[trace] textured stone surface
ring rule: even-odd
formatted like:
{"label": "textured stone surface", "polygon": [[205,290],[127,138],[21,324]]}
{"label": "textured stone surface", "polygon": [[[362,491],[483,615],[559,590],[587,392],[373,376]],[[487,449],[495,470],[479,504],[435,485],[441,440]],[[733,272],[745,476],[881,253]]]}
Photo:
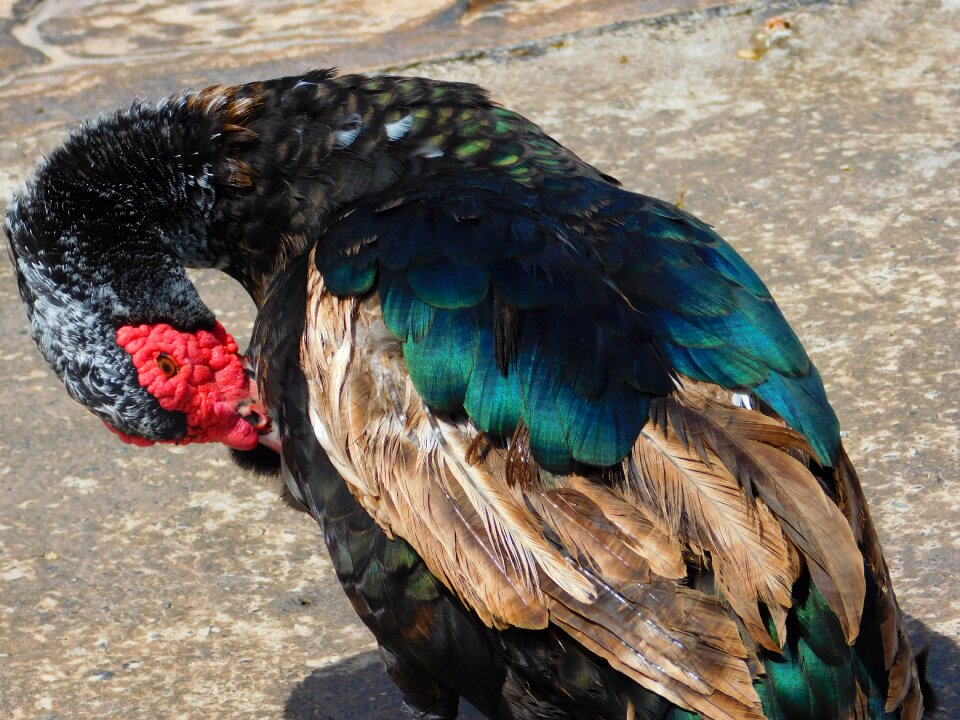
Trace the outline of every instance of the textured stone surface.
{"label": "textured stone surface", "polygon": [[[960,6],[955,2],[875,2],[778,6],[797,33],[754,63],[736,56],[772,10],[758,5],[593,30],[463,59],[406,65],[403,72],[479,82],[630,188],[677,201],[716,226],[760,271],[818,364],[843,425],[847,446],[860,471],[913,636],[931,645],[931,672],[949,718],[960,716],[960,579],[958,555],[960,399],[960,185]],[[312,521],[277,504],[273,489],[234,474],[220,449],[209,447],[135,449],[119,445],[88,412],[70,402],[29,341],[10,274],[0,273],[0,612],[0,716],[7,718],[207,717],[394,718],[396,697],[377,667],[372,642],[341,594]],[[180,87],[292,72],[312,64],[302,43],[275,55],[230,45],[220,59],[174,52],[165,66],[149,60],[38,66],[36,52],[3,36],[0,60],[22,74],[0,79],[0,191],[3,195],[78,117],[124,103],[137,92],[160,96]],[[252,318],[251,307],[226,278],[203,273],[200,290],[227,327],[241,336]],[[497,23],[496,6],[482,5],[486,23]],[[408,47],[398,58],[424,57]],[[598,19],[581,14],[580,27]]]}

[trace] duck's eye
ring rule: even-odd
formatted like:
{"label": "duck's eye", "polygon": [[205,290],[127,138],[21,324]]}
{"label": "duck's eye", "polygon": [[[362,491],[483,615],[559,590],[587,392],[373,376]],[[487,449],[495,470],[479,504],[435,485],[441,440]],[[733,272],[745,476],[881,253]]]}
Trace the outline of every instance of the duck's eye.
{"label": "duck's eye", "polygon": [[161,353],[157,355],[156,360],[157,365],[166,378],[171,378],[176,375],[179,369],[172,357],[165,353]]}

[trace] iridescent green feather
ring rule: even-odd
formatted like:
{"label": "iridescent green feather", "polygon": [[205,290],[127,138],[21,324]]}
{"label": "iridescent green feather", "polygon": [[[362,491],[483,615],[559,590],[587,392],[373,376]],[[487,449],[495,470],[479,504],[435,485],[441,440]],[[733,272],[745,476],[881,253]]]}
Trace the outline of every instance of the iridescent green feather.
{"label": "iridescent green feather", "polygon": [[[748,390],[807,438],[822,464],[833,464],[839,449],[838,427],[817,372],[756,273],[709,227],[670,205],[620,190],[514,113],[500,108],[414,107],[412,127],[423,142],[450,150],[459,174],[420,179],[413,190],[375,199],[327,231],[316,260],[333,293],[358,294],[378,289],[386,326],[402,343],[408,371],[423,399],[436,410],[467,414],[482,432],[508,438],[521,422],[527,427],[531,452],[543,468],[560,474],[583,464],[609,468],[627,454],[647,419],[651,400],[668,393],[685,376],[739,391]],[[883,711],[885,673],[875,631],[848,647],[836,618],[814,586],[804,591],[800,582],[788,624],[788,641],[782,653],[760,652],[765,671],[756,687],[771,720],[811,720],[848,715],[855,701],[855,681],[869,694],[870,720],[891,720]],[[697,715],[673,708],[669,720],[692,720]],[[878,626],[878,617],[865,610],[865,628]],[[356,237],[376,238],[357,248]],[[440,93],[436,102],[451,100],[450,93]]]}
{"label": "iridescent green feather", "polygon": [[463,407],[481,431],[501,437],[509,436],[515,429],[521,418],[521,397],[518,372],[514,371],[504,375],[496,365],[494,358],[494,346],[492,328],[484,327],[480,332],[477,360],[469,381]]}
{"label": "iridescent green feather", "polygon": [[485,268],[456,263],[443,258],[434,258],[426,262],[410,267],[406,277],[409,285],[421,300],[437,308],[444,309],[455,309],[473,307],[482,301],[486,295],[489,282],[489,274]]}
{"label": "iridescent green feather", "polygon": [[463,407],[468,382],[475,362],[479,338],[476,312],[472,309],[451,311],[438,311],[429,331],[419,340],[410,337],[402,344],[408,371],[418,391],[426,403],[439,410],[457,410]]}
{"label": "iridescent green feather", "polygon": [[[749,390],[807,437],[821,462],[832,464],[839,443],[836,422],[815,369],[755,273],[707,226],[674,207],[620,190],[514,113],[502,109],[440,104],[454,96],[445,91],[434,106],[410,110],[423,143],[451,148],[462,173],[457,180],[438,178],[435,192],[424,179],[412,197],[382,198],[345,220],[350,233],[328,232],[319,264],[333,293],[363,293],[375,285],[377,267],[391,272],[380,279],[381,302],[387,327],[402,341],[410,375],[427,402],[451,412],[461,408],[485,431],[509,436],[518,415],[530,431],[534,455],[544,467],[560,473],[578,462],[601,466],[614,463],[627,452],[644,422],[651,397],[669,390],[674,375],[686,376],[739,391]],[[494,306],[507,308],[514,318],[515,349],[507,367],[489,358],[489,343],[479,341],[479,327],[493,328]],[[357,247],[356,237],[375,238]],[[492,142],[502,132],[511,140]]]}

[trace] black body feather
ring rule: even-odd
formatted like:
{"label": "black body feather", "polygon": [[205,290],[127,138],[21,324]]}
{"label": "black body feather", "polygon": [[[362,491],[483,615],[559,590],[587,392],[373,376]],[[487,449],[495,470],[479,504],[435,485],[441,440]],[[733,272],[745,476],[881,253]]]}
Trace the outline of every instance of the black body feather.
{"label": "black body feather", "polygon": [[[250,350],[264,400],[281,430],[282,458],[261,450],[235,455],[241,467],[284,477],[289,502],[316,517],[346,595],[381,645],[385,668],[407,697],[407,715],[422,720],[455,718],[457,699],[464,696],[490,717],[515,720],[601,719],[690,720],[695,717],[630,679],[555,623],[539,630],[492,629],[449,590],[404,539],[390,539],[351,493],[317,440],[301,358],[309,272],[317,271],[336,296],[377,299],[418,391],[439,418],[473,422],[498,448],[523,438],[527,451],[507,475],[523,485],[538,474],[577,472],[605,488],[631,481],[622,463],[646,423],[675,426],[703,460],[708,446],[744,480],[750,503],[765,493],[772,508],[779,501],[739,449],[716,440],[718,429],[682,416],[664,399],[683,377],[747,395],[791,426],[803,440],[790,450],[814,471],[831,499],[844,506],[865,561],[868,595],[858,641],[848,646],[827,573],[811,563],[795,583],[783,653],[757,648],[751,669],[764,713],[779,720],[906,717],[920,707],[914,665],[878,547],[855,480],[844,468],[837,423],[816,370],[758,277],[708,225],[666,203],[627,192],[520,116],[495,105],[475,86],[413,78],[369,78],[317,73],[178,96],[156,106],[140,105],[82,129],[53,154],[7,211],[7,233],[34,339],[71,394],[121,431],[149,439],[176,440],[184,430],[139,385],[113,335],[120,324],[168,322],[185,331],[209,326],[215,320],[185,277],[183,266],[217,267],[240,281],[260,308]],[[640,581],[597,598],[598,615],[634,623],[636,598],[653,591]],[[690,557],[684,582],[720,607],[718,581],[704,556]],[[883,709],[896,682],[904,709]],[[566,619],[585,627],[589,608]]]}

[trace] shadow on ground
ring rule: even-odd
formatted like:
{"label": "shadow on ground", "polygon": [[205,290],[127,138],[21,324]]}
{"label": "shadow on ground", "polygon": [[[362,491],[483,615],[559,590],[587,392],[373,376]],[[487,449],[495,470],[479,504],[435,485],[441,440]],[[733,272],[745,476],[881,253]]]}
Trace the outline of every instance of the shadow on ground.
{"label": "shadow on ground", "polygon": [[[284,709],[283,720],[387,720],[398,717],[401,696],[382,670],[378,653],[371,651],[316,670],[300,682],[291,692]],[[937,720],[960,717],[960,646],[950,638],[932,631],[920,621],[907,617],[907,624],[910,636],[915,646],[929,648],[928,674],[938,699]],[[481,720],[482,716],[473,708],[464,702],[461,706],[460,720]]]}
{"label": "shadow on ground", "polygon": [[960,717],[960,644],[954,639],[936,632],[914,617],[905,616],[907,630],[915,649],[920,650],[926,647],[929,652],[927,671],[927,676],[937,698],[936,720],[948,720]]}
{"label": "shadow on ground", "polygon": [[[286,702],[283,716],[284,720],[391,720],[400,716],[401,695],[385,674],[381,666],[379,654],[374,650],[316,670],[296,685]],[[483,716],[463,700],[459,720],[482,720]]]}

